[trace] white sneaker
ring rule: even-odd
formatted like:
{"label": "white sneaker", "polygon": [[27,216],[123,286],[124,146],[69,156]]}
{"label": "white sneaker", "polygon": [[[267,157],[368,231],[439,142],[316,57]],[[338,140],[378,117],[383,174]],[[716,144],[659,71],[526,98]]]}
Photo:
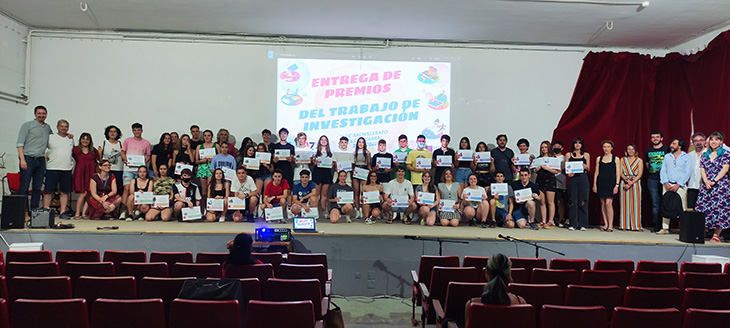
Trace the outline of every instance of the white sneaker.
{"label": "white sneaker", "polygon": [[571,226],[571,227],[568,228],[569,231],[572,231],[577,230],[575,228]]}
{"label": "white sneaker", "polygon": [[[127,213],[126,211],[122,211],[122,213],[121,213],[119,218],[120,220],[127,219]],[[131,221],[131,220],[132,219],[128,220]]]}
{"label": "white sneaker", "polygon": [[588,230],[584,227],[581,227],[580,230],[581,231],[585,231]]}
{"label": "white sneaker", "polygon": [[352,220],[350,216],[349,215],[345,215],[345,216],[347,223],[352,223]]}
{"label": "white sneaker", "polygon": [[365,219],[365,224],[366,224],[370,225],[375,224],[375,219],[371,218],[373,217],[369,217]]}

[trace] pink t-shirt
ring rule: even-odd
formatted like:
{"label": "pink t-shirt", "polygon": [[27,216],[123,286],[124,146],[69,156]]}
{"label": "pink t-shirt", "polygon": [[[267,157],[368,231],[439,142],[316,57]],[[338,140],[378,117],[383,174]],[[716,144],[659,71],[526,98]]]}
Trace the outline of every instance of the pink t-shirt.
{"label": "pink t-shirt", "polygon": [[[151,145],[146,139],[136,140],[132,137],[125,139],[122,145],[122,151],[125,151],[127,155],[144,155],[149,156],[151,153]],[[125,170],[130,170],[130,168],[125,163]]]}

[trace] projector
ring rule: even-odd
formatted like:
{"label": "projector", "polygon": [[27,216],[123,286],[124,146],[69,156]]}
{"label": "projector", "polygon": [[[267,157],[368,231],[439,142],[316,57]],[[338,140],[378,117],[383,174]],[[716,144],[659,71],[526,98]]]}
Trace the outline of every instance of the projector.
{"label": "projector", "polygon": [[260,242],[286,242],[291,240],[291,229],[287,228],[268,228],[265,227],[261,228],[257,228],[255,231],[255,241]]}

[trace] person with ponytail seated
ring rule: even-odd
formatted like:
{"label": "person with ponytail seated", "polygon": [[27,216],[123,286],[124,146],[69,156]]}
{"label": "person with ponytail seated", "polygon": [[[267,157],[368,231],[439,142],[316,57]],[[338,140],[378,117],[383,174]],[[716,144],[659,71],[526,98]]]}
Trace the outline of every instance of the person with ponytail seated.
{"label": "person with ponytail seated", "polygon": [[511,262],[508,257],[503,254],[499,253],[491,256],[488,261],[485,272],[486,279],[488,282],[482,295],[478,298],[474,298],[467,302],[466,307],[467,311],[466,316],[468,319],[468,311],[470,303],[479,303],[497,305],[503,305],[526,304],[526,301],[520,296],[507,292],[507,286],[512,280],[510,272],[511,270]]}
{"label": "person with ponytail seated", "polygon": [[258,264],[263,264],[260,260],[253,258],[252,253],[253,238],[248,234],[244,233],[240,233],[232,240],[227,243],[227,247],[229,250],[229,254],[226,260],[223,264],[223,276],[226,277],[225,272],[233,269],[237,266],[244,266]]}

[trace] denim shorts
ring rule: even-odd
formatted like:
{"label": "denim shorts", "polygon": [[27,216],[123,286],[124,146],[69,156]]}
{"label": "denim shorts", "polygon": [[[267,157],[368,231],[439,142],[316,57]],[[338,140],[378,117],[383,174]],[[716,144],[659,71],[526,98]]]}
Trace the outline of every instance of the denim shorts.
{"label": "denim shorts", "polygon": [[468,183],[468,177],[471,173],[472,175],[472,170],[469,168],[458,168],[456,171],[456,176],[455,178],[456,182],[461,183]]}
{"label": "denim shorts", "polygon": [[258,177],[256,177],[255,180],[262,181],[264,181],[272,179],[272,174],[267,174],[269,175]]}

